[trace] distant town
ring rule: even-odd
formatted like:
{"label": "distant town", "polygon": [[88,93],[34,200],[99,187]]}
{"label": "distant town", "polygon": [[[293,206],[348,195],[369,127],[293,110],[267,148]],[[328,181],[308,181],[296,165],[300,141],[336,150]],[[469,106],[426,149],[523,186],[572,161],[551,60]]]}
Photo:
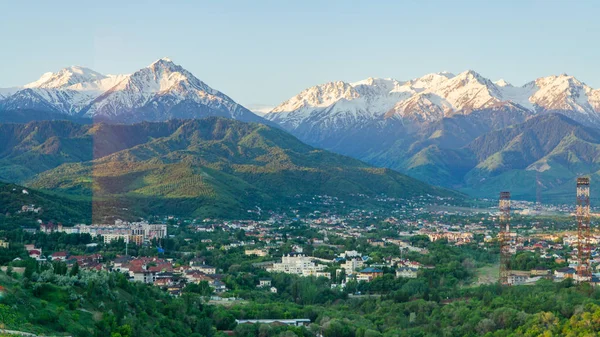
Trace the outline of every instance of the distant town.
{"label": "distant town", "polygon": [[[250,262],[253,269],[265,271],[254,286],[276,294],[278,289],[272,285],[269,275],[276,273],[293,274],[302,277],[327,278],[331,283],[331,287],[343,289],[350,283],[368,283],[389,273],[398,278],[414,279],[425,276],[423,271],[436,268],[436,264],[424,264],[419,257],[429,255],[428,249],[415,238],[431,242],[442,241],[453,246],[476,244],[477,249],[489,251],[497,247],[498,208],[492,205],[487,209],[449,206],[444,200],[428,200],[424,198],[387,212],[363,210],[352,210],[344,214],[315,211],[303,214],[296,210],[280,213],[271,212],[267,220],[254,220],[179,219],[172,217],[163,219],[162,223],[116,221],[112,223],[68,226],[40,221],[39,228],[23,228],[28,233],[87,235],[92,239],[83,253],[67,250],[47,251],[33,243],[22,243],[0,240],[0,247],[22,244],[30,257],[41,263],[59,261],[85,269],[124,273],[131,281],[152,284],[163,289],[174,296],[179,296],[186,285],[206,282],[213,290],[213,301],[232,297],[227,295],[230,290],[223,280],[229,271],[222,265],[211,263],[212,251],[239,252],[241,257],[234,263]],[[530,252],[546,263],[510,270],[507,281],[511,285],[533,284],[543,278],[558,281],[576,278],[577,233],[567,226],[551,222],[541,223],[529,214],[549,214],[572,217],[573,206],[540,205],[532,202],[514,201],[513,214],[521,216],[512,224],[515,229],[515,253]],[[171,251],[164,242],[182,238],[184,243],[196,243],[195,249]],[[344,203],[328,196],[315,196],[316,202],[329,204]],[[118,254],[103,254],[104,248],[113,245],[123,248]],[[596,272],[600,264],[600,256],[594,248],[591,262]],[[36,205],[24,205],[19,212],[38,212]],[[497,276],[478,281],[490,283],[497,281]],[[590,283],[600,285],[600,279],[595,274]],[[600,236],[595,235],[591,243],[596,247]]]}

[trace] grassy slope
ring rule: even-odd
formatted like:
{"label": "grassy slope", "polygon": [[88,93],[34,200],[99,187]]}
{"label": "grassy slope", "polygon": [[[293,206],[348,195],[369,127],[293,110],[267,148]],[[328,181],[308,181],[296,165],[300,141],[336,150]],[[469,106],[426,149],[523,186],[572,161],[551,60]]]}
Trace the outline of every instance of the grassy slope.
{"label": "grassy slope", "polygon": [[[47,192],[38,191],[17,185],[4,183],[0,182],[0,213],[3,214],[9,213],[14,214],[21,209],[21,206],[33,204],[37,207],[42,207],[42,212],[38,214],[31,214],[31,216],[46,221],[60,221],[68,223],[72,223],[85,222],[89,221],[89,215],[91,212],[91,204],[82,200],[70,197]],[[23,193],[24,189],[28,193]]]}

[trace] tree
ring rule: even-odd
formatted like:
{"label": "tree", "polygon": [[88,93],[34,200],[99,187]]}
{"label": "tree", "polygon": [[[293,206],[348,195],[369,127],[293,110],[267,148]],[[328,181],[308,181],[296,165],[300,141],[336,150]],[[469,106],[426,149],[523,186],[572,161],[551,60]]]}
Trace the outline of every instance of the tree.
{"label": "tree", "polygon": [[70,273],[71,276],[77,276],[79,273],[79,266],[77,262],[75,262],[72,267]]}

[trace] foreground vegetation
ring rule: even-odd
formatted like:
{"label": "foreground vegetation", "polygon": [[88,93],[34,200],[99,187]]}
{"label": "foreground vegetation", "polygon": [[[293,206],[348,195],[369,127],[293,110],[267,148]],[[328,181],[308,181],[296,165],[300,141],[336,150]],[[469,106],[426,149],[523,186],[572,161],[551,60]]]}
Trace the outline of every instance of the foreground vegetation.
{"label": "foreground vegetation", "polygon": [[[474,245],[455,247],[443,241],[429,243],[415,236],[413,244],[426,246],[430,253],[416,258],[425,264],[435,262],[435,269],[426,270],[416,279],[395,278],[392,270],[384,270],[384,276],[367,283],[351,281],[343,288],[330,287],[334,280],[307,278],[286,274],[270,274],[273,284],[279,291],[275,294],[256,287],[258,279],[269,274],[253,267],[239,250],[214,251],[206,256],[208,261],[228,272],[223,280],[233,295],[246,301],[232,301],[228,306],[208,304],[206,284],[186,288],[181,297],[172,297],[159,288],[129,281],[123,274],[82,270],[59,262],[39,264],[30,259],[12,262],[6,273],[0,273],[0,283],[4,288],[0,303],[0,320],[5,328],[36,333],[81,336],[216,336],[233,329],[237,336],[316,336],[321,333],[324,337],[404,336],[591,336],[600,330],[600,291],[585,285],[576,285],[570,280],[557,283],[545,279],[528,286],[501,287],[497,284],[472,286],[479,268],[494,262],[495,253],[478,251]],[[313,322],[307,327],[255,325],[236,325],[235,319],[254,319],[307,318]],[[38,234],[34,239],[49,249],[79,247],[80,242],[65,243],[59,236]],[[372,248],[371,257],[383,253],[377,248]],[[226,233],[215,233],[212,237],[216,239]],[[19,268],[24,268],[23,272],[14,272]]]}

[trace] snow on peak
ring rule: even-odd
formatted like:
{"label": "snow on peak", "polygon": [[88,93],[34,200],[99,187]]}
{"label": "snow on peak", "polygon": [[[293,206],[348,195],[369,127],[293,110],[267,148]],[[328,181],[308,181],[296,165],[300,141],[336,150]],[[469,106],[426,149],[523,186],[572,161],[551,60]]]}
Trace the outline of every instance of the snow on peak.
{"label": "snow on peak", "polygon": [[225,110],[230,112],[232,116],[241,111],[240,106],[227,96],[210,87],[183,68],[166,58],[161,58],[149,66],[141,69],[128,76],[116,85],[93,101],[86,111],[86,115],[91,116],[101,115],[106,116],[117,116],[122,113],[132,111],[150,104],[153,109],[161,109],[168,113],[168,111],[183,101],[205,105],[218,110]]}
{"label": "snow on peak", "polygon": [[430,89],[438,86],[444,83],[449,79],[450,79],[456,76],[448,72],[442,72],[438,73],[432,73],[416,79],[411,80],[406,84],[418,91],[421,91],[426,89]]}
{"label": "snow on peak", "polygon": [[171,59],[166,57],[163,57],[151,63],[147,68],[153,68],[159,66],[165,66],[170,67],[175,66],[175,65]]}
{"label": "snow on peak", "polygon": [[265,118],[282,124],[288,128],[295,128],[306,121],[313,125],[321,127],[327,126],[340,130],[351,126],[383,115],[388,110],[392,108],[397,101],[408,97],[415,93],[409,88],[405,88],[403,83],[387,78],[367,78],[367,79],[351,83],[340,81],[322,84],[304,90],[299,94],[282,103],[265,116]]}
{"label": "snow on peak", "polygon": [[344,82],[332,82],[306,89],[299,94],[278,106],[264,117],[279,123],[287,129],[295,129],[306,123],[310,124],[309,128],[320,127],[333,124],[336,129],[350,128],[351,124],[383,118],[398,117],[418,121],[430,121],[458,114],[468,114],[476,110],[489,109],[507,105],[513,107],[517,104],[524,107],[532,107],[527,98],[532,94],[526,89],[513,87],[503,82],[496,84],[473,70],[467,70],[457,75],[447,72],[433,73],[405,82],[390,79],[370,78],[349,84]]}
{"label": "snow on peak", "polygon": [[101,116],[109,119],[135,121],[144,120],[149,113],[154,120],[163,120],[173,118],[190,118],[202,115],[219,115],[255,121],[256,116],[219,91],[213,89],[180,66],[175,64],[169,58],[161,58],[150,65],[129,75],[103,75],[87,68],[76,66],[65,68],[55,73],[46,73],[38,80],[23,87],[0,89],[0,106],[7,109],[21,109],[25,108],[56,111],[68,114],[79,114],[89,116]]}
{"label": "snow on peak", "polygon": [[80,83],[84,83],[96,81],[106,78],[106,76],[88,68],[77,66],[72,66],[60,70],[55,73],[49,72],[44,74],[36,81],[25,85],[24,88],[63,88]]}
{"label": "snow on peak", "polygon": [[547,110],[552,110],[575,111],[589,115],[595,115],[600,112],[598,103],[599,91],[593,89],[574,77],[566,74],[562,74],[557,76],[555,75],[539,78],[534,81],[535,85],[536,91],[528,100],[538,107]]}
{"label": "snow on peak", "polygon": [[512,84],[511,84],[503,79],[501,79],[496,81],[493,83],[499,87],[512,87]]}

